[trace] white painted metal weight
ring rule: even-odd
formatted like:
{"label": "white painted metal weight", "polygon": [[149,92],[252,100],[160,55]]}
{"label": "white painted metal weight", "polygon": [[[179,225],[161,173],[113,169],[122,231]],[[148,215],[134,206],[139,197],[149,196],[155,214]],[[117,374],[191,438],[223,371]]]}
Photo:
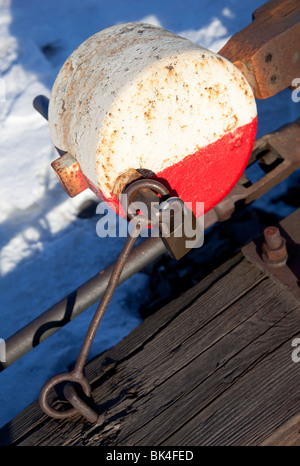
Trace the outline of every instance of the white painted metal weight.
{"label": "white painted metal weight", "polygon": [[240,71],[226,59],[190,41],[155,26],[138,23],[127,23],[106,29],[89,38],[74,51],[60,70],[52,90],[49,108],[49,121],[51,136],[56,147],[71,154],[79,164],[88,186],[104,199],[118,205],[118,196],[128,181],[136,177],[136,169],[148,176],[155,175],[166,182],[175,194],[188,201],[196,200],[206,202],[206,211],[227,194],[239,178],[250,155],[256,131],[256,107],[251,88]]}

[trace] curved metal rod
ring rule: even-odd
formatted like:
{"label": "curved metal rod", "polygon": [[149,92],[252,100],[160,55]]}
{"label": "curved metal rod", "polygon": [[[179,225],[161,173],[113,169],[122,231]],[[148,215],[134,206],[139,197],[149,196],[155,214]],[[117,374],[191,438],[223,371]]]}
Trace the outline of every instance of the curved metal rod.
{"label": "curved metal rod", "polygon": [[[147,189],[155,192],[163,196],[169,195],[169,190],[162,184],[159,181],[151,179],[140,179],[135,181],[124,189],[123,195],[127,195],[126,203],[127,201],[127,206],[123,206],[124,210],[127,211],[127,215],[130,220],[134,219],[137,215],[136,210],[134,206],[134,202],[136,201],[135,197],[140,192]],[[144,226],[149,226],[151,223],[151,219],[145,217],[139,214],[139,222]],[[159,211],[157,214],[159,218]]]}
{"label": "curved metal rod", "polygon": [[[90,397],[91,393],[91,388],[89,383],[83,373],[84,366],[86,362],[90,348],[104,313],[109,303],[118,284],[121,273],[137,238],[138,234],[129,235],[113,270],[102,300],[97,308],[87,332],[74,368],[71,372],[66,372],[52,377],[43,387],[40,393],[39,400],[41,409],[48,415],[54,418],[59,419],[67,418],[72,416],[78,412],[86,416],[86,403],[77,395],[74,399],[74,392],[72,392],[71,397],[73,407],[65,411],[58,411],[52,408],[48,402],[48,396],[51,389],[55,387],[58,383],[67,382],[79,383],[81,386],[86,396]],[[90,408],[87,419],[91,422],[95,422],[99,415]],[[139,223],[135,227],[136,233],[140,228]],[[89,415],[93,412],[92,416]]]}
{"label": "curved metal rod", "polygon": [[65,382],[71,382],[80,384],[84,392],[87,396],[91,396],[91,389],[90,385],[88,381],[83,374],[76,373],[72,372],[65,372],[57,375],[48,380],[41,390],[39,397],[39,402],[40,406],[44,413],[53,418],[58,419],[62,419],[74,416],[77,412],[77,409],[74,407],[65,411],[58,411],[51,407],[48,402],[48,397],[49,393],[57,384]]}
{"label": "curved metal rod", "polygon": [[90,406],[83,401],[78,394],[73,384],[67,383],[64,387],[63,392],[65,397],[73,407],[76,411],[89,421],[89,422],[94,423],[97,421],[99,416],[97,412],[93,410]]}

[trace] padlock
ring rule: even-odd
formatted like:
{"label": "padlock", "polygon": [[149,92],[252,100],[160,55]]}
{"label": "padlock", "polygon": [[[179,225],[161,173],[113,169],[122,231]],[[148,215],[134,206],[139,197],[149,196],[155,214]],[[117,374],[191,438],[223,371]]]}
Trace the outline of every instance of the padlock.
{"label": "padlock", "polygon": [[160,182],[153,180],[144,179],[135,181],[128,186],[126,188],[121,199],[123,209],[132,225],[134,232],[137,233],[135,226],[139,224],[141,228],[150,228],[150,235],[155,237],[160,236],[170,256],[175,259],[180,259],[192,249],[202,246],[204,239],[204,218],[202,214],[197,218],[192,210],[178,197],[170,197],[168,190]]}
{"label": "padlock", "polygon": [[203,217],[196,218],[193,210],[187,208],[184,202],[179,197],[171,197],[159,205],[161,215],[159,225],[160,235],[165,246],[170,256],[175,259],[178,260],[187,254],[191,249],[201,247],[204,240],[204,226]]}

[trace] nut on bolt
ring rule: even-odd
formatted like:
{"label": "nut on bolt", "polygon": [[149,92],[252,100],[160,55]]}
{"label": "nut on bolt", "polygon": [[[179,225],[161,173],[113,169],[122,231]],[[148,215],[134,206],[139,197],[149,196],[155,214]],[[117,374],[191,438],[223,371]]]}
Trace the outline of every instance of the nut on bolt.
{"label": "nut on bolt", "polygon": [[278,228],[274,226],[269,226],[264,231],[264,242],[262,246],[262,258],[266,264],[270,265],[268,266],[279,267],[285,265],[287,260],[288,256],[286,245],[286,240],[281,236]]}

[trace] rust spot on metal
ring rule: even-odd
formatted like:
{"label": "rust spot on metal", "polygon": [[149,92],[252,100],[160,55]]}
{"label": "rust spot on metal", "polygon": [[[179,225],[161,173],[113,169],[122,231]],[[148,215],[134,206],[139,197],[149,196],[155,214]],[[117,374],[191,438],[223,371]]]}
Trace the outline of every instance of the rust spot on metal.
{"label": "rust spot on metal", "polygon": [[137,170],[132,168],[127,170],[119,175],[116,180],[114,184],[113,190],[113,194],[117,197],[119,197],[124,190],[125,187],[130,183],[135,180],[143,177]]}
{"label": "rust spot on metal", "polygon": [[[235,115],[231,115],[231,120],[229,124],[228,122],[228,125],[223,129],[227,132],[230,131],[234,128],[235,128],[238,121],[238,117]],[[233,122],[232,120],[233,118]]]}
{"label": "rust spot on metal", "polygon": [[65,72],[70,75],[73,73],[74,69],[71,63],[70,59],[68,59],[65,64],[64,66],[65,68]]}
{"label": "rust spot on metal", "polygon": [[72,198],[83,191],[88,188],[85,178],[82,172],[79,163],[71,154],[67,153],[61,157],[50,164],[56,173],[60,182],[61,182],[63,188]]}

